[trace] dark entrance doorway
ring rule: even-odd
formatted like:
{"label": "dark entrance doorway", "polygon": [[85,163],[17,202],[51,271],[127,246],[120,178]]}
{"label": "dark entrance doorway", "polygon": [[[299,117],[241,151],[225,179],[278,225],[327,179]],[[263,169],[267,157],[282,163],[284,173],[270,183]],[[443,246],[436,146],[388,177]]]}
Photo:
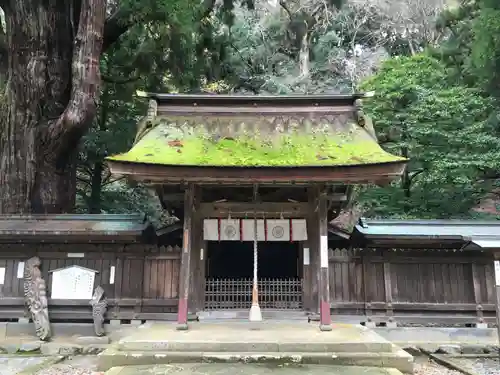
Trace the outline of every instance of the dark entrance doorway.
{"label": "dark entrance doorway", "polygon": [[[207,244],[206,276],[205,308],[209,310],[220,309],[246,309],[251,307],[251,294],[253,278],[253,242],[225,241],[218,242],[210,240]],[[299,262],[299,250],[300,246],[298,242],[258,242],[258,271],[259,301],[262,308],[275,309],[300,309],[302,305],[302,295],[301,262]]]}
{"label": "dark entrance doorway", "polygon": [[[219,242],[212,241],[208,242],[207,277],[222,278],[244,279],[253,277],[253,242],[223,241]],[[296,242],[258,242],[258,274],[259,278],[270,278],[283,279],[299,277],[299,244]]]}

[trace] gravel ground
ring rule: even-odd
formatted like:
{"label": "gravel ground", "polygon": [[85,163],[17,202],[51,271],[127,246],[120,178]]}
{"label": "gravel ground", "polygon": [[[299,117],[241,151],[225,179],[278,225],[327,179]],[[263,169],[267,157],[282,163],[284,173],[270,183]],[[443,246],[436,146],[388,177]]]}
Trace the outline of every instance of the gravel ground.
{"label": "gravel ground", "polygon": [[414,375],[464,375],[457,371],[449,369],[428,359],[427,357],[415,357],[415,368]]}
{"label": "gravel ground", "polygon": [[38,365],[46,358],[34,357],[0,357],[0,375],[14,375],[19,372],[29,367]]}
{"label": "gravel ground", "polygon": [[[97,365],[97,356],[78,356],[67,360],[39,371],[34,375],[94,375],[103,374],[96,371]],[[453,359],[457,362],[474,370],[479,375],[500,375],[500,363],[497,359],[483,358],[475,359]],[[464,375],[457,371],[449,369],[430,360],[426,357],[415,357],[415,370],[414,375]],[[13,375],[25,365],[27,360],[29,360],[29,365],[37,365],[36,358],[10,358],[8,362],[4,359],[0,358],[0,375]]]}
{"label": "gravel ground", "polygon": [[69,358],[60,363],[56,364],[44,369],[39,371],[34,375],[91,375],[104,374],[101,372],[97,372],[97,356],[76,356],[78,357]]}
{"label": "gravel ground", "polygon": [[500,375],[500,362],[498,358],[477,358],[473,359],[453,359],[458,363],[471,369],[479,375]]}

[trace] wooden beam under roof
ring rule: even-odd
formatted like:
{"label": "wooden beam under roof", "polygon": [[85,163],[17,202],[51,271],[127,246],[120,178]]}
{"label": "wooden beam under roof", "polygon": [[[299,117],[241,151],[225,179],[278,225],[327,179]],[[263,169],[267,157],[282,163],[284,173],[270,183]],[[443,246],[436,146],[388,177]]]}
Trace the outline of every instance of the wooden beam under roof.
{"label": "wooden beam under roof", "polygon": [[406,167],[406,161],[399,161],[369,164],[365,165],[309,167],[219,167],[183,166],[171,166],[123,162],[110,160],[108,163],[113,174],[120,175],[126,175],[135,180],[151,184],[182,184],[187,182],[202,184],[215,184],[219,185],[226,184],[244,183],[251,184],[256,183],[261,184],[265,183],[272,184],[281,183],[309,185],[313,183],[322,183],[326,184],[338,182],[349,183],[367,183],[389,181],[399,178]]}
{"label": "wooden beam under roof", "polygon": [[305,217],[309,209],[309,204],[304,202],[298,203],[270,202],[244,203],[240,202],[221,202],[217,203],[200,203],[200,214],[204,217],[213,217],[213,218],[230,216],[236,218],[253,217],[254,212],[257,212],[258,216],[265,215],[266,217],[287,218],[296,218]]}

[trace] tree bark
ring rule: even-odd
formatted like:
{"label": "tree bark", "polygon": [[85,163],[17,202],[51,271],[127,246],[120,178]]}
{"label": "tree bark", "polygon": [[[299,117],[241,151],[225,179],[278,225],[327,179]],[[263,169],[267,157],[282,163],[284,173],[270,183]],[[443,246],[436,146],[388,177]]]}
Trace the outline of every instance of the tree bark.
{"label": "tree bark", "polygon": [[88,209],[90,214],[101,214],[101,202],[102,180],[102,175],[104,168],[103,162],[97,161],[94,164],[91,179],[91,189],[89,199]]}
{"label": "tree bark", "polygon": [[80,139],[87,129],[95,115],[100,83],[99,58],[101,53],[106,0],[15,0],[4,8],[6,16],[8,44],[8,79],[6,91],[6,116],[0,119],[0,201],[0,213],[52,213],[69,212],[73,210],[76,192],[75,175],[76,150]]}
{"label": "tree bark", "polygon": [[309,77],[310,69],[310,54],[309,39],[309,35],[308,31],[306,31],[303,36],[301,42],[301,46],[300,50],[299,57],[300,74],[301,78],[307,79]]}

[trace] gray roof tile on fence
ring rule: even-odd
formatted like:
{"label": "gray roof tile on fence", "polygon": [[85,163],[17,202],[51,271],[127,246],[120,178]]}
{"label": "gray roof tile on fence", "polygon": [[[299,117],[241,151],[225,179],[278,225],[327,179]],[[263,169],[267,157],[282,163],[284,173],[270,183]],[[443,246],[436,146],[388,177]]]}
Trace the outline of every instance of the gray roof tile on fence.
{"label": "gray roof tile on fence", "polygon": [[141,237],[151,225],[145,214],[115,215],[107,214],[85,215],[63,214],[56,215],[31,215],[27,216],[19,215],[0,215],[0,237],[4,242],[10,238],[14,240],[29,237],[37,237],[41,238],[45,236],[67,238],[76,237],[88,238],[90,241],[92,237]]}
{"label": "gray roof tile on fence", "polygon": [[[465,247],[472,242],[476,244],[476,248],[490,249],[495,248],[500,249],[500,221],[451,220],[379,220],[362,218],[355,227],[354,232],[354,237],[363,238],[366,240],[388,239],[390,238],[395,240],[400,239],[411,240],[411,238],[433,240],[437,242],[442,241],[462,241]],[[475,246],[468,246],[471,248]]]}
{"label": "gray roof tile on fence", "polygon": [[378,220],[361,219],[359,224],[356,226],[356,230],[367,235],[406,235],[429,236],[433,235],[438,236],[479,236],[500,235],[500,221],[445,220]]}

